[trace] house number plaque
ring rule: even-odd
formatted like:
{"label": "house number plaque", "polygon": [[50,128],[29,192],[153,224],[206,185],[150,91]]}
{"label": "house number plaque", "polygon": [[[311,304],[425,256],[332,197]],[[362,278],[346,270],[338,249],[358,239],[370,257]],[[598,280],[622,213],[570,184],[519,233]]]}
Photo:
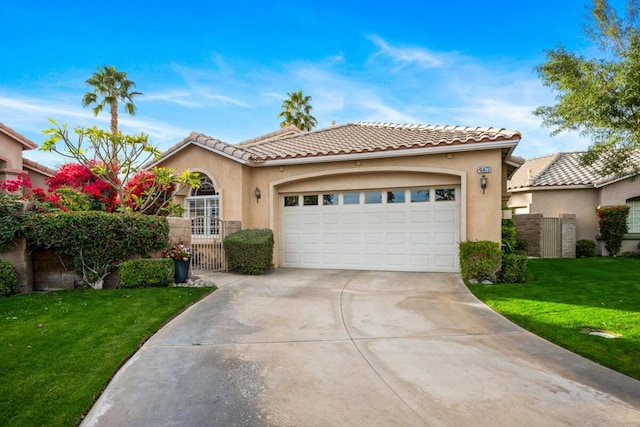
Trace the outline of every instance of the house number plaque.
{"label": "house number plaque", "polygon": [[477,169],[477,173],[480,174],[491,173],[491,166],[479,166]]}

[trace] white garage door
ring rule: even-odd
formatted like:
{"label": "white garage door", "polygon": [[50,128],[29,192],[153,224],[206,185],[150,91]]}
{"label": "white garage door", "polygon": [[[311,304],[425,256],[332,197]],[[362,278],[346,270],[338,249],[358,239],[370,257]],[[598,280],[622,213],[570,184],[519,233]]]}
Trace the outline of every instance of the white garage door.
{"label": "white garage door", "polygon": [[289,267],[407,271],[459,272],[458,249],[460,230],[460,212],[459,187],[434,187],[430,188],[411,188],[392,190],[341,192],[318,194],[313,193],[284,195],[280,199],[282,216],[281,266]]}

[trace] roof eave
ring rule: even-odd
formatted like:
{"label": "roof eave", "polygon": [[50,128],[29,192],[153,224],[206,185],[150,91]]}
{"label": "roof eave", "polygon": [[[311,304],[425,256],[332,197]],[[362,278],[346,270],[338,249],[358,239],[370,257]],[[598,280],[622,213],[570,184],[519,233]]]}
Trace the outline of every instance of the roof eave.
{"label": "roof eave", "polygon": [[237,162],[245,165],[249,165],[253,163],[252,161],[236,157],[223,151],[217,149],[208,145],[199,143],[197,141],[189,140],[183,144],[172,151],[166,155],[162,156],[158,159],[144,165],[143,168],[144,170],[148,170],[169,159],[177,154],[189,146],[192,145],[199,147],[212,152],[226,158]]}
{"label": "roof eave", "polygon": [[595,189],[596,187],[592,184],[575,184],[573,185],[565,185],[543,186],[531,186],[516,188],[508,188],[507,190],[510,192],[521,192],[538,191],[561,190],[584,189]]}
{"label": "roof eave", "polygon": [[390,150],[352,153],[331,155],[268,159],[257,159],[249,165],[258,167],[316,163],[322,163],[342,161],[374,159],[382,158],[405,157],[411,156],[460,152],[473,151],[508,148],[512,151],[517,145],[520,140],[520,138],[501,141],[493,141],[470,144],[466,144],[439,146],[432,146],[399,150]]}

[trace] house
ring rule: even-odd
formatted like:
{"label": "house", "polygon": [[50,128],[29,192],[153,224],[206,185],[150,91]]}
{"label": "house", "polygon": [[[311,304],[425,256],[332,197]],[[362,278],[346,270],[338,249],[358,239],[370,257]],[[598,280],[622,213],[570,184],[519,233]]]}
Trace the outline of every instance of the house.
{"label": "house", "polygon": [[23,157],[23,151],[37,148],[37,144],[0,122],[0,181],[15,180],[19,174],[26,172],[29,176],[33,187],[47,188],[44,179],[55,175],[56,171]]}
{"label": "house", "polygon": [[[179,172],[187,169],[200,174],[202,186],[197,189],[188,189],[177,195],[175,200],[184,205],[187,216],[213,218],[239,222],[244,229],[269,228],[275,232],[274,267],[459,272],[458,242],[468,240],[501,240],[501,205],[507,198],[507,179],[523,161],[511,156],[520,139],[520,132],[498,128],[390,124],[386,123],[356,122],[303,133],[296,128],[288,128],[234,145],[194,132],[166,151],[159,159],[148,165],[172,168]],[[217,234],[216,222],[205,222],[193,229],[194,236]]]}
{"label": "house", "polygon": [[[609,177],[603,178],[598,174],[599,168],[598,163],[591,166],[580,165],[580,159],[584,152],[564,152],[544,157],[527,160],[508,182],[508,189],[511,195],[507,205],[517,213],[540,213],[547,217],[556,217],[560,214],[576,214],[576,240],[584,239],[595,240],[599,232],[596,207],[626,204],[630,206],[629,223],[629,233],[623,243],[622,251],[637,251],[637,245],[640,238],[640,181],[634,179],[632,174],[620,177]],[[636,164],[640,159],[640,153],[635,153],[633,160]],[[603,254],[601,247],[599,253]]]}

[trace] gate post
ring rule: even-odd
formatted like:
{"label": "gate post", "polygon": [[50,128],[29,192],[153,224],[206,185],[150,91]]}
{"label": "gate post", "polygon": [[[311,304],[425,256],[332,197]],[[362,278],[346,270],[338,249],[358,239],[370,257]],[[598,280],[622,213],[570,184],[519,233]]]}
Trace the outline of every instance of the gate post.
{"label": "gate post", "polygon": [[576,214],[561,214],[560,219],[561,225],[562,253],[561,258],[576,258]]}

